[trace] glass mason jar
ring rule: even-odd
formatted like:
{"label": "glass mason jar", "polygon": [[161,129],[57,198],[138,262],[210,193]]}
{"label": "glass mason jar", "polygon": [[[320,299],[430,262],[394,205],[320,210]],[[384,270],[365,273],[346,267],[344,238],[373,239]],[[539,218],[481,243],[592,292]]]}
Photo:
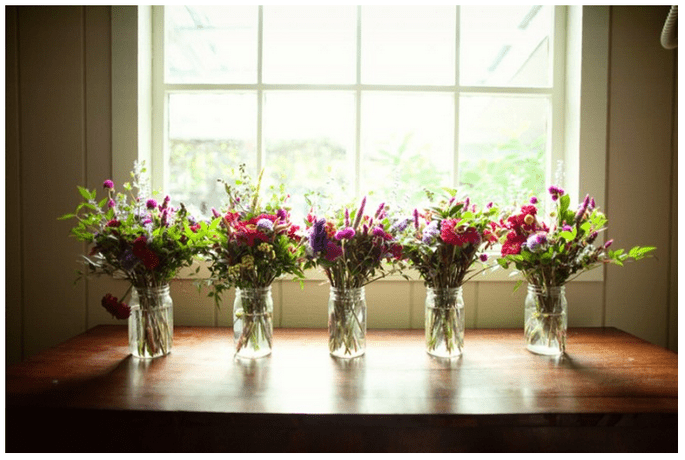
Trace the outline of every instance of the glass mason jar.
{"label": "glass mason jar", "polygon": [[273,302],[271,286],[265,287],[237,288],[233,308],[233,326],[236,352],[236,356],[242,358],[258,358],[266,356],[272,352],[273,338]]}
{"label": "glass mason jar", "polygon": [[462,287],[454,288],[427,288],[425,304],[425,329],[426,351],[433,356],[449,358],[458,356],[462,353],[464,338],[464,305]]}
{"label": "glass mason jar", "polygon": [[566,343],[567,321],[567,304],[564,286],[541,286],[529,284],[527,288],[527,295],[525,301],[525,325],[524,332],[527,349],[533,353],[545,355],[559,355],[565,353]]}
{"label": "glass mason jar", "polygon": [[366,304],[364,287],[347,289],[331,287],[329,296],[328,311],[329,351],[332,356],[342,358],[353,358],[365,354],[366,334]]}
{"label": "glass mason jar", "polygon": [[133,287],[130,302],[131,313],[128,320],[129,342],[129,348],[132,355],[139,358],[153,358],[169,354],[173,344],[173,303],[170,293],[170,288],[168,283],[157,287]]}

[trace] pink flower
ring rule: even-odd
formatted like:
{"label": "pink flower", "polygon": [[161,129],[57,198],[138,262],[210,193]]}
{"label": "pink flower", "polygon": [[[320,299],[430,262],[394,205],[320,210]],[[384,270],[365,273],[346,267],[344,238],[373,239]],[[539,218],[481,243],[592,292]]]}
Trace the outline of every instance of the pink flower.
{"label": "pink flower", "polygon": [[103,188],[108,189],[112,189],[114,188],[114,184],[112,180],[105,180],[103,183]]}
{"label": "pink flower", "polygon": [[146,203],[146,207],[149,209],[153,209],[157,207],[157,204],[156,200],[152,199],[148,199]]}
{"label": "pink flower", "polygon": [[480,244],[481,238],[476,228],[470,227],[462,231],[457,229],[458,220],[454,219],[446,219],[442,221],[441,230],[441,238],[445,243],[461,247],[468,243],[475,245]]}

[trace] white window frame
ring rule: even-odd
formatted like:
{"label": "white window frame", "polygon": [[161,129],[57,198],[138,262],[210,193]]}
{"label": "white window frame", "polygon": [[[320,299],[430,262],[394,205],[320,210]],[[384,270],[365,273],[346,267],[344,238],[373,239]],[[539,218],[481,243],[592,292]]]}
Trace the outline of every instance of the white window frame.
{"label": "white window frame", "polygon": [[[267,85],[259,81],[254,85],[163,85],[163,62],[156,50],[160,50],[163,37],[163,8],[147,6],[128,7],[112,6],[112,167],[114,181],[127,181],[134,160],[145,160],[150,166],[153,189],[159,189],[164,182],[166,110],[164,106],[165,90],[216,89],[249,89],[258,91],[258,168],[262,167],[264,154],[262,145],[261,120],[263,91],[275,89],[351,89],[357,92],[357,116],[360,109],[360,91],[372,90],[422,91],[428,89],[466,94],[484,93],[483,88],[456,85],[447,87],[432,87],[369,85],[361,84],[359,71],[354,85]],[[572,196],[580,199],[580,191],[591,194],[601,208],[605,202],[605,190],[608,60],[609,7],[555,6],[555,36],[565,40],[554,39],[552,46],[554,59],[552,88],[525,89],[525,94],[536,93],[550,95],[553,104],[550,161],[554,164],[563,159],[565,172],[563,186]],[[357,120],[355,163],[356,179],[355,192],[359,190],[360,165],[359,124]],[[594,270],[579,276],[578,281],[603,281],[603,270]],[[509,281],[508,274],[501,270],[477,279],[483,281]],[[487,94],[521,94],[521,89],[507,88],[488,88]],[[458,157],[450,178],[455,186],[458,175]],[[458,129],[455,129],[455,156],[458,156]],[[458,116],[458,97],[456,97],[454,116]],[[260,53],[262,16],[260,7]],[[548,164],[548,176],[554,169]]]}

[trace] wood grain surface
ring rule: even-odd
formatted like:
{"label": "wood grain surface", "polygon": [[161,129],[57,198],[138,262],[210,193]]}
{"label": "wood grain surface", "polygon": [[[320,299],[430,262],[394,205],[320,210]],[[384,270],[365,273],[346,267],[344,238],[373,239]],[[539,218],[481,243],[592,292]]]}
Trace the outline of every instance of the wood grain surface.
{"label": "wood grain surface", "polygon": [[[569,329],[567,355],[555,358],[531,354],[524,348],[522,329],[467,329],[463,356],[456,359],[437,359],[425,353],[423,330],[368,330],[366,356],[349,360],[334,359],[328,354],[326,329],[275,329],[273,354],[255,361],[234,359],[231,328],[175,327],[173,352],[165,358],[139,360],[128,355],[126,326],[99,326],[60,345],[6,369],[7,451],[41,450],[20,427],[44,424],[69,417],[88,436],[80,436],[81,444],[67,443],[56,431],[53,442],[54,451],[157,451],[237,451],[255,448],[266,451],[563,451],[567,450],[612,451],[677,451],[677,354],[613,328]],[[131,425],[158,426],[152,439]]]}

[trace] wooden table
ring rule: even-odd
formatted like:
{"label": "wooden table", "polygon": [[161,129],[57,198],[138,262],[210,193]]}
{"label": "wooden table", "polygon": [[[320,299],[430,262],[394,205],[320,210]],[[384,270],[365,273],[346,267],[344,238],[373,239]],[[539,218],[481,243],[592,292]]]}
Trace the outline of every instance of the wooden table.
{"label": "wooden table", "polygon": [[60,345],[6,369],[6,451],[515,451],[677,451],[677,355],[613,328],[570,329],[566,356],[559,358],[534,355],[524,350],[521,329],[467,329],[463,357],[451,360],[433,358],[424,351],[423,330],[368,330],[366,355],[352,360],[333,359],[327,352],[327,331],[318,329],[275,329],[273,355],[253,361],[234,360],[231,328],[176,327],[172,354],[163,358],[143,361],[129,356],[125,326],[98,326]]}

